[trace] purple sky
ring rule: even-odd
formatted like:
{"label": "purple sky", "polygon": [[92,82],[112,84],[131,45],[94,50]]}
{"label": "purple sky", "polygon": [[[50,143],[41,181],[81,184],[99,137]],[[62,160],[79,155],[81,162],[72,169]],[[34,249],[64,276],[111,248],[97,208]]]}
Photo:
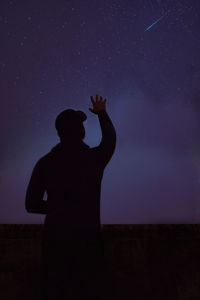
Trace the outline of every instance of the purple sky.
{"label": "purple sky", "polygon": [[[43,223],[44,215],[28,214],[25,210],[25,192],[33,167],[38,159],[49,151],[59,141],[54,125],[55,118],[63,109],[70,108],[84,111],[89,118],[84,123],[86,131],[85,143],[92,147],[97,146],[102,138],[98,118],[89,111],[90,103],[90,95],[100,94],[107,99],[107,111],[115,126],[117,134],[117,144],[115,153],[104,172],[101,196],[101,220],[102,224],[115,223],[200,223],[200,51],[200,1],[144,0],[139,1],[125,0],[99,1],[95,0],[51,1],[16,1],[0,0],[0,28],[1,40],[0,55],[1,93],[2,107],[0,113],[1,126],[0,219],[0,223]],[[160,18],[158,22],[147,31],[145,30]]]}

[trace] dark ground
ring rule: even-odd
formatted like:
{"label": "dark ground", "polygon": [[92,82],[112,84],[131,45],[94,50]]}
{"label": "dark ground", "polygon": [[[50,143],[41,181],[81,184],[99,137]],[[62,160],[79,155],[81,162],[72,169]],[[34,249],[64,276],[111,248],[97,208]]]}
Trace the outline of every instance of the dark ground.
{"label": "dark ground", "polygon": [[[145,300],[149,299],[176,300],[200,300],[200,225],[196,224],[186,225],[179,225],[102,225],[102,232],[105,257],[110,276],[109,277],[113,285],[113,299],[128,299]],[[43,225],[37,224],[0,224],[0,299],[5,300],[10,300],[41,299],[41,241]]]}

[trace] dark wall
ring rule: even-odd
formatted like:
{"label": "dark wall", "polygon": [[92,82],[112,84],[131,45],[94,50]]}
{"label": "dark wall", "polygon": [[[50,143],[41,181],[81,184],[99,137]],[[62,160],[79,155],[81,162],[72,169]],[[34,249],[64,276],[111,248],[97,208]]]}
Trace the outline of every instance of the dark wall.
{"label": "dark wall", "polygon": [[[200,299],[200,225],[195,225],[103,225],[102,229],[105,257],[109,267],[110,273],[110,278],[115,285],[115,299],[171,299],[189,299],[193,300]],[[41,241],[43,225],[37,224],[0,224],[0,299],[6,300],[25,299],[41,299],[41,287],[42,283],[41,272]]]}

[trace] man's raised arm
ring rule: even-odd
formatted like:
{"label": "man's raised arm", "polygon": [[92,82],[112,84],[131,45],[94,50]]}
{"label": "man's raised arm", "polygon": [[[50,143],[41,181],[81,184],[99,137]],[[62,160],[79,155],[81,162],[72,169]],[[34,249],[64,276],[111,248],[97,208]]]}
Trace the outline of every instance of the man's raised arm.
{"label": "man's raised arm", "polygon": [[112,156],[114,152],[116,145],[116,132],[112,122],[106,111],[105,107],[106,99],[103,102],[101,96],[99,101],[98,99],[98,95],[96,95],[96,103],[94,100],[92,96],[91,95],[91,100],[93,105],[93,109],[89,108],[90,111],[98,115],[102,133],[102,138],[101,142],[99,146],[95,148],[99,152],[101,157],[103,160],[103,164],[105,165],[108,163]]}

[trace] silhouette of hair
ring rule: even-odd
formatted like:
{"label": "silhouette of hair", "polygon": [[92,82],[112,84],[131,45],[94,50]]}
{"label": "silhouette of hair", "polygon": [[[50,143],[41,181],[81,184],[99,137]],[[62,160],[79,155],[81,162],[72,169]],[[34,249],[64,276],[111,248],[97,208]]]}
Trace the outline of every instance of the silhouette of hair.
{"label": "silhouette of hair", "polygon": [[55,126],[60,137],[62,140],[64,137],[71,138],[82,138],[83,136],[84,126],[83,128],[83,123],[87,118],[86,114],[84,112],[80,111],[76,111],[72,109],[66,109],[58,115],[55,121]]}

